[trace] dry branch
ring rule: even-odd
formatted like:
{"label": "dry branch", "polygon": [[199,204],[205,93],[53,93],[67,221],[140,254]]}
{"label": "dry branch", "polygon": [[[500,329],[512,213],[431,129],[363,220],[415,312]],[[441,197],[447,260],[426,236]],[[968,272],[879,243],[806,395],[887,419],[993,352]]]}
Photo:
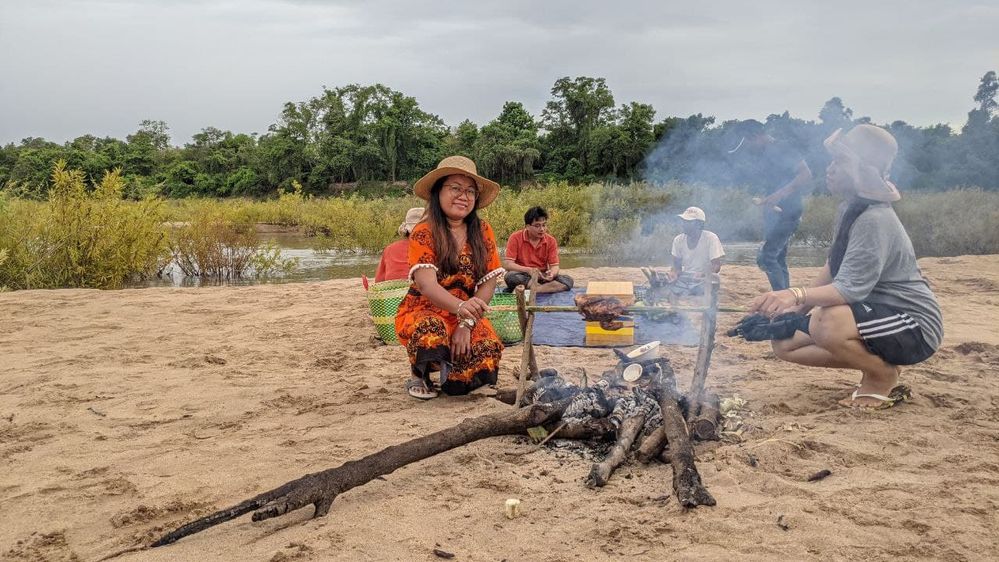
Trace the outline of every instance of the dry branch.
{"label": "dry branch", "polygon": [[647,408],[639,407],[635,412],[624,419],[619,430],[616,443],[603,461],[593,465],[586,481],[590,487],[602,487],[606,484],[614,470],[625,460],[634,440],[644,425],[648,412]]}
{"label": "dry branch", "polygon": [[189,523],[169,533],[153,543],[153,547],[168,545],[182,538],[251,512],[253,521],[260,521],[283,515],[309,505],[315,506],[314,518],[326,516],[336,496],[407,465],[472,442],[489,437],[524,433],[527,428],[558,420],[571,399],[564,399],[554,403],[536,404],[522,408],[466,419],[455,426],[384,449],[355,461],[349,461],[338,467],[307,475],[235,505]]}
{"label": "dry branch", "polygon": [[688,394],[692,404],[696,404],[700,402],[707,376],[714,346],[718,307],[719,280],[717,274],[712,274],[708,289],[706,293],[706,306],[702,316],[701,328],[699,340],[699,348],[690,390]]}
{"label": "dry branch", "polygon": [[663,422],[663,426],[669,446],[667,453],[674,472],[673,487],[679,503],[684,507],[695,507],[701,505],[713,506],[716,502],[703,485],[695,464],[693,447],[687,432],[687,425],[680,404],[680,396],[676,388],[675,378],[662,376],[652,388],[659,401]]}

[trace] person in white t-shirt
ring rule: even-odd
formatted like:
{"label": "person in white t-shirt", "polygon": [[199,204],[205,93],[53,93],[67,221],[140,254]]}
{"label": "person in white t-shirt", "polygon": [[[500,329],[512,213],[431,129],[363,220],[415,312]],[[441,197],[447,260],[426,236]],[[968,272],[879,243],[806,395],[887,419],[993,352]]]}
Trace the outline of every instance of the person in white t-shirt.
{"label": "person in white t-shirt", "polygon": [[690,207],[678,216],[682,219],[683,232],[674,238],[671,252],[673,259],[672,269],[666,275],[670,291],[674,297],[697,294],[702,294],[704,282],[709,273],[719,273],[721,266],[721,259],[725,254],[718,236],[712,232],[703,229],[706,219],[704,211],[697,207]]}

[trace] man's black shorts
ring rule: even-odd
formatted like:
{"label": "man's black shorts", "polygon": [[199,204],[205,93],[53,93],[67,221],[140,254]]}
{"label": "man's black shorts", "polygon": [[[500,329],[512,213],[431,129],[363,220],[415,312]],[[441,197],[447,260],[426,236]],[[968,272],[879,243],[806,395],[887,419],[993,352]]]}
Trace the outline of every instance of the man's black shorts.
{"label": "man's black shorts", "polygon": [[893,365],[911,365],[924,361],[935,353],[935,349],[926,343],[920,326],[908,314],[888,305],[873,303],[861,302],[850,304],[858,330],[868,350]]}

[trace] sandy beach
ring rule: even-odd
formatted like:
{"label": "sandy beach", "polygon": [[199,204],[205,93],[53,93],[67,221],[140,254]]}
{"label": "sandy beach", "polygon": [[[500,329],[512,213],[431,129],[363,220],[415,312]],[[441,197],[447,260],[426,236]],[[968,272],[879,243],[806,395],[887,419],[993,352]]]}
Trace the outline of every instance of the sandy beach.
{"label": "sandy beach", "polygon": [[[311,521],[312,508],[256,524],[246,516],[162,548],[127,553],[116,560],[436,560],[435,547],[455,554],[454,560],[734,559],[804,560],[995,559],[999,546],[999,255],[919,260],[945,311],[945,343],[933,358],[902,373],[915,394],[913,401],[887,411],[853,411],[836,405],[860,378],[857,373],[800,367],[777,360],[768,347],[723,337],[739,315],[723,314],[708,385],[722,395],[747,399],[744,441],[699,444],[698,467],[718,506],[684,512],[671,496],[671,468],[662,464],[622,466],[603,490],[582,485],[593,459],[565,449],[539,449],[523,436],[484,440],[409,466],[338,497],[329,516]],[[402,391],[408,369],[403,349],[376,341],[359,280],[314,283],[187,289],[21,291],[0,294],[0,560],[95,560],[149,541],[184,522],[299,477],[454,424],[465,418],[510,407],[482,394],[418,402]],[[609,350],[541,347],[538,362],[568,374],[609,368],[615,361]],[[722,305],[741,306],[767,287],[764,275],[753,267],[727,266],[722,271]],[[569,269],[580,283],[598,279],[644,279],[636,268]],[[697,348],[670,348],[667,352],[684,386],[690,379]],[[513,345],[505,351],[499,386],[513,387],[522,348]],[[502,512],[506,498],[520,498],[523,516],[509,521]],[[833,475],[816,483],[805,479],[822,468]],[[815,269],[794,269],[798,281],[813,276]]]}

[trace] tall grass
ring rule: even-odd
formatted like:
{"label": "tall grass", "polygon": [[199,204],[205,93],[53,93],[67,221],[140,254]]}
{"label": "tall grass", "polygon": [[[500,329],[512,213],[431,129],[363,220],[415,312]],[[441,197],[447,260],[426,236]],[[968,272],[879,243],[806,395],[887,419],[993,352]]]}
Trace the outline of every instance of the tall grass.
{"label": "tall grass", "polygon": [[64,287],[120,288],[128,279],[156,274],[168,255],[161,201],[126,202],[121,198],[125,183],[118,171],[110,172],[88,190],[82,172],[66,169],[65,163],[59,162],[52,173],[52,186],[46,203],[9,199],[0,206],[0,247],[7,257],[0,266],[0,284],[13,289]]}
{"label": "tall grass", "polygon": [[[53,186],[48,201],[31,201],[0,195],[0,286],[12,289],[52,287],[119,287],[132,278],[156,274],[172,259],[185,274],[225,279],[252,273],[258,275],[279,272],[295,265],[281,261],[277,248],[261,246],[253,225],[265,223],[295,228],[314,238],[314,247],[321,250],[376,253],[393,240],[407,208],[425,204],[412,196],[375,199],[352,197],[312,198],[295,186],[272,200],[210,199],[124,201],[121,176],[113,172],[88,189],[81,174],[58,165],[52,175]],[[501,245],[512,232],[523,227],[523,214],[530,206],[541,205],[550,212],[550,230],[566,250],[607,254],[620,263],[660,263],[667,258],[671,241],[680,228],[676,215],[692,204],[702,207],[708,215],[708,226],[726,242],[760,240],[763,232],[760,211],[747,191],[678,184],[570,185],[564,182],[518,190],[504,189],[496,201],[480,214],[493,225]],[[999,253],[999,193],[971,189],[932,193],[907,193],[895,207],[920,256]],[[804,218],[795,238],[799,242],[821,245],[830,243],[838,201],[825,195],[807,198]]]}
{"label": "tall grass", "polygon": [[[564,182],[520,190],[504,189],[496,201],[480,213],[492,224],[501,243],[513,231],[523,227],[523,214],[530,206],[541,205],[550,212],[550,230],[563,247],[586,252],[621,252],[629,259],[660,254],[680,230],[676,215],[689,206],[703,207],[708,217],[707,227],[727,242],[762,240],[763,224],[760,208],[752,203],[752,194],[740,189],[723,189],[674,183],[659,187],[639,182],[628,185],[570,185]],[[393,239],[407,207],[423,206],[424,202],[411,196],[390,199],[332,198],[312,198],[291,190],[272,200],[199,200],[170,203],[172,220],[185,221],[197,206],[222,206],[251,221],[301,228],[304,234],[317,236],[317,247],[339,251],[378,252]],[[919,256],[999,253],[999,230],[995,226],[999,217],[999,193],[970,189],[941,192],[907,192],[895,206]],[[830,245],[839,200],[822,194],[806,198],[805,212],[795,238],[798,243]]]}

